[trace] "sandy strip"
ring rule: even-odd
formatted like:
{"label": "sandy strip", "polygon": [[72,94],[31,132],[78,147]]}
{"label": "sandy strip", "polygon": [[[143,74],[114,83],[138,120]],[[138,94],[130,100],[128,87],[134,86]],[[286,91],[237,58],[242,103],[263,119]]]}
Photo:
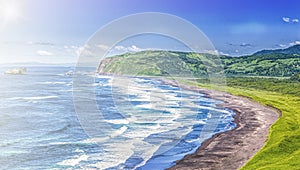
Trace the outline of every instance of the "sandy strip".
{"label": "sandy strip", "polygon": [[270,126],[280,117],[280,111],[270,107],[264,106],[248,98],[235,96],[228,93],[203,89],[196,87],[178,84],[176,82],[167,80],[160,80],[166,83],[181,87],[182,88],[195,91],[206,94],[208,97],[225,102],[221,106],[232,110],[236,112],[235,121],[237,127],[233,130],[218,134],[207,140],[199,147],[195,153],[186,156],[181,160],[177,161],[175,166],[168,169],[172,170],[194,170],[199,169],[204,170],[213,169],[232,170],[241,168],[244,164],[262,148],[266,141]]}

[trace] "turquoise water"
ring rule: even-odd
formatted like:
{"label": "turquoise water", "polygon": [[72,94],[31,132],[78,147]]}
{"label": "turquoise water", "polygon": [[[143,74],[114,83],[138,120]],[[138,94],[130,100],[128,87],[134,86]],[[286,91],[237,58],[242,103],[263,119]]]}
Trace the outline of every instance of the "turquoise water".
{"label": "turquoise water", "polygon": [[[27,75],[10,75],[0,74],[0,89],[1,93],[0,108],[0,169],[130,169],[164,169],[174,165],[175,161],[180,159],[187,154],[194,152],[204,140],[217,133],[232,129],[236,126],[233,122],[233,111],[216,106],[221,102],[206,97],[202,94],[181,89],[177,87],[168,85],[154,79],[132,77],[120,78],[97,75],[88,69],[84,72],[77,73],[83,77],[80,82],[87,89],[92,89],[92,94],[73,92],[73,78],[64,74],[69,71],[74,69],[70,67],[28,67]],[[86,103],[86,96],[94,98],[99,112],[93,112],[90,108],[91,103]],[[86,113],[87,119],[92,119],[85,122],[81,121],[81,116],[75,108],[79,108]],[[92,117],[101,115],[101,120],[96,125]],[[89,78],[93,77],[93,82],[86,81],[84,77]],[[1,74],[8,68],[1,68]],[[72,95],[76,95],[75,102]],[[98,127],[107,127],[102,130]]]}

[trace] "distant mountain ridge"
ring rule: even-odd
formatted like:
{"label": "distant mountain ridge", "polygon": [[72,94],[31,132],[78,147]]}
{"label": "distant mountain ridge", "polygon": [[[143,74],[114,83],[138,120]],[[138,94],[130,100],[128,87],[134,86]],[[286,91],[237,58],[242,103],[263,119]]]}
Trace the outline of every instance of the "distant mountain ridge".
{"label": "distant mountain ridge", "polygon": [[[264,76],[287,77],[300,73],[300,45],[296,45],[286,49],[276,50],[263,50],[252,55],[238,57],[224,56],[218,56],[210,54],[206,54],[190,52],[161,51],[144,51],[133,53],[128,53],[106,58],[101,61],[98,68],[98,72],[101,74],[135,75],[166,76],[174,75],[181,76],[198,76],[200,77],[207,76],[211,73],[224,73],[228,76]],[[215,63],[215,58],[220,58],[220,63]],[[220,64],[222,68],[220,70]]]}
{"label": "distant mountain ridge", "polygon": [[254,55],[269,54],[276,54],[274,53],[283,54],[300,54],[300,43],[299,45],[295,45],[284,49],[263,50],[259,51],[255,53],[254,54]]}

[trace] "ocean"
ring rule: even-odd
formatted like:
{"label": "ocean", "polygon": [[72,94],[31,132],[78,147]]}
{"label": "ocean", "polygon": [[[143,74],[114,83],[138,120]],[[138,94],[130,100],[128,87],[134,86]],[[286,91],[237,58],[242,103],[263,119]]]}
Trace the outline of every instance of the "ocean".
{"label": "ocean", "polygon": [[[115,77],[98,75],[89,68],[78,70],[72,67],[45,66],[41,67],[33,66],[27,68],[27,75],[15,75],[3,74],[7,67],[0,67],[0,82],[0,169],[144,169],[165,169],[174,165],[176,160],[182,159],[185,155],[195,152],[202,142],[217,133],[230,130],[236,127],[233,117],[235,113],[228,109],[219,107],[220,101],[208,98],[203,94],[182,89],[176,86],[169,85],[155,79],[139,77]],[[75,76],[64,74],[71,71],[77,74],[75,86],[74,84]]]}

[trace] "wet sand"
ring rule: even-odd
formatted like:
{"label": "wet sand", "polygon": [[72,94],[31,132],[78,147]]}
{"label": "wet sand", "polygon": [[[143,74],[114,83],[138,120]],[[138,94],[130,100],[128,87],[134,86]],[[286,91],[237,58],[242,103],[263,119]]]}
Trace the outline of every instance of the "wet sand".
{"label": "wet sand", "polygon": [[202,89],[197,87],[180,84],[180,85],[173,81],[159,79],[165,83],[174,85],[186,89],[194,91],[198,91],[205,94],[209,97],[215,99],[225,102],[221,106],[232,110],[236,113],[235,118],[236,128],[230,131],[214,135],[213,137],[207,140],[199,147],[195,153],[186,156],[181,160],[177,161],[175,166],[168,169],[170,170],[207,170],[211,169],[230,170],[238,169],[245,165],[249,159],[255,155],[264,145],[266,141],[270,126],[279,118],[280,114],[279,110],[263,105],[255,101],[245,97],[235,96],[228,93],[211,90]]}

